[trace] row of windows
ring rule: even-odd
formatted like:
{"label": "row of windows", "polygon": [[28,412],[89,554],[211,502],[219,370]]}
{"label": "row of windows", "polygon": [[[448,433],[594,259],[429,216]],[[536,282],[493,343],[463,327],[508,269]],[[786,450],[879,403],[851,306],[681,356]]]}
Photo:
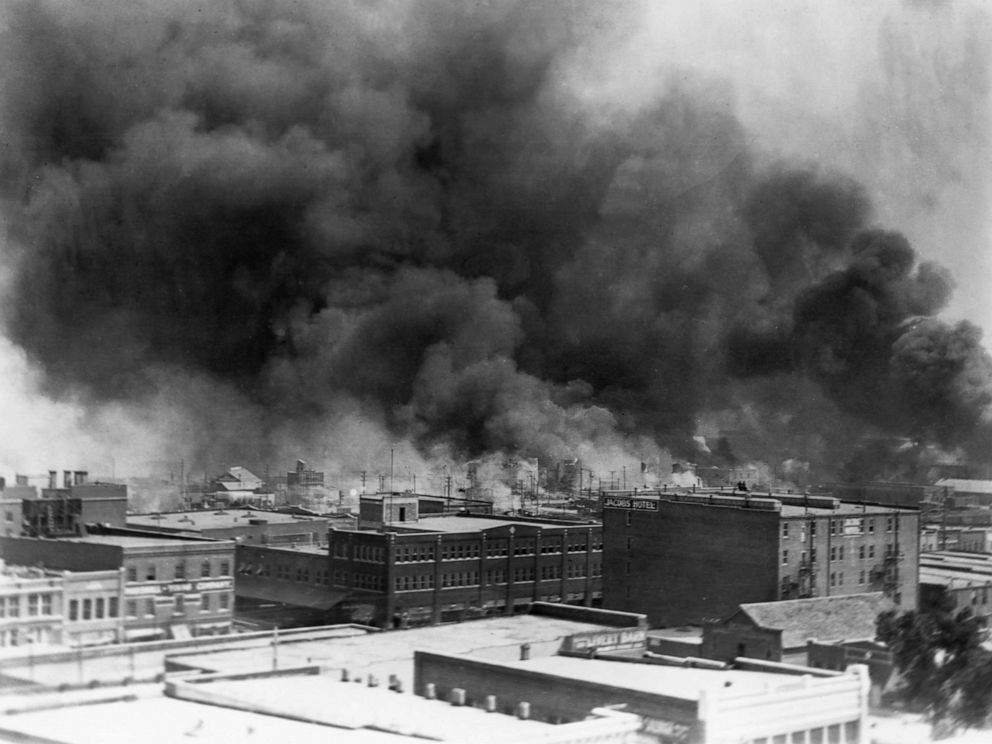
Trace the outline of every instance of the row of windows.
{"label": "row of windows", "polygon": [[[849,534],[874,534],[876,527],[874,518],[858,518],[855,525],[853,518],[846,519],[830,519],[830,534],[834,536]],[[808,523],[811,537],[816,535],[816,522],[811,520],[808,522],[796,521],[800,528],[799,535],[800,539],[805,539],[805,527]],[[784,520],[781,525],[781,535],[783,539],[790,539],[790,524],[795,524]],[[885,517],[885,532],[893,532],[896,525],[896,517]]]}
{"label": "row of windows", "polygon": [[[874,544],[866,545],[858,545],[858,560],[871,560],[875,558],[876,552]],[[845,545],[834,545],[830,547],[829,556],[829,561],[843,561],[845,554]],[[800,552],[800,559],[804,564],[807,560],[807,556],[809,556],[809,560],[816,561],[816,552],[814,548],[808,552],[804,550]],[[897,544],[886,544],[884,547],[884,556],[888,557],[898,554]],[[789,562],[789,550],[785,548],[782,552],[782,564],[785,565]]]}
{"label": "row of windows", "polygon": [[[433,574],[423,574],[395,577],[394,586],[397,591],[409,591],[431,589],[435,587]],[[447,572],[440,574],[441,588],[479,585],[479,571]],[[515,582],[535,581],[536,573],[533,566],[522,566],[514,569],[512,574]],[[562,579],[562,568],[560,564],[541,566],[540,576],[542,581]],[[489,585],[506,583],[507,573],[505,568],[493,568],[486,571],[486,580]],[[565,570],[568,578],[585,578],[585,563],[580,561],[570,562]],[[592,573],[594,577],[602,576],[602,567],[598,561],[592,564]]]}
{"label": "row of windows", "polygon": [[5,597],[0,597],[0,617],[16,618],[21,616],[21,611],[23,606],[28,617],[53,616],[53,593],[31,593],[24,596],[24,602],[22,603],[22,597],[17,595]]}
{"label": "row of windows", "polygon": [[164,571],[160,573],[156,564],[149,564],[139,573],[138,566],[127,566],[127,582],[139,582],[139,574],[142,581],[149,581],[186,580],[192,578],[208,578],[215,575],[223,577],[230,575],[230,562],[226,560],[217,562],[218,572],[214,575],[213,570],[215,562],[205,559],[197,565],[188,568],[186,560],[175,563],[171,576]]}
{"label": "row of windows", "polygon": [[[166,604],[152,597],[142,600],[126,600],[125,609],[127,617],[134,618],[143,616],[152,617],[156,615],[156,604]],[[226,611],[230,609],[231,597],[229,592],[205,594],[200,596],[199,611],[204,613],[214,611]],[[188,605],[194,605],[185,595],[175,595],[172,604],[172,614],[185,614]],[[113,608],[116,610],[116,603]]]}
{"label": "row of windows", "polygon": [[435,561],[435,546],[432,544],[411,544],[413,545],[398,546],[396,550],[396,556],[395,560],[397,563],[416,562]]}
{"label": "row of windows", "polygon": [[383,591],[385,587],[384,583],[384,579],[381,575],[375,574],[354,573],[354,587],[364,589],[379,591]]}
{"label": "row of windows", "polygon": [[[434,561],[436,557],[436,545],[424,543],[396,547],[395,563],[404,563]],[[441,560],[461,560],[481,557],[481,541],[455,543],[444,543],[441,547]],[[358,545],[355,550],[355,560],[383,563],[384,557],[383,548],[379,547]],[[500,539],[486,542],[486,557],[509,556],[509,540]],[[535,539],[521,539],[514,542],[513,555],[534,555],[537,547]],[[559,553],[563,550],[560,540],[542,541],[540,548],[541,554]],[[588,543],[584,537],[580,538],[568,538],[572,541],[566,546],[567,552],[586,552]],[[348,558],[347,543],[336,542],[332,552],[335,557]],[[592,547],[594,551],[602,551],[602,539],[597,537],[593,539]]]}
{"label": "row of windows", "polygon": [[70,599],[69,604],[68,620],[72,621],[111,618],[118,617],[119,610],[118,605],[119,601],[117,597],[98,597],[96,598]]}

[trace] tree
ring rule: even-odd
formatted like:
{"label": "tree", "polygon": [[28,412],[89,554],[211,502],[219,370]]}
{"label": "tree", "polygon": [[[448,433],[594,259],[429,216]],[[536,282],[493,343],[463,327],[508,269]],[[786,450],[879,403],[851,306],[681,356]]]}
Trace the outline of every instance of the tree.
{"label": "tree", "polygon": [[902,612],[890,610],[879,615],[876,625],[878,639],[889,647],[903,683],[899,694],[906,703],[927,713],[935,727],[984,725],[992,708],[992,654],[981,647],[985,620],[974,615],[969,607],[955,612],[953,602],[945,595],[926,610]]}

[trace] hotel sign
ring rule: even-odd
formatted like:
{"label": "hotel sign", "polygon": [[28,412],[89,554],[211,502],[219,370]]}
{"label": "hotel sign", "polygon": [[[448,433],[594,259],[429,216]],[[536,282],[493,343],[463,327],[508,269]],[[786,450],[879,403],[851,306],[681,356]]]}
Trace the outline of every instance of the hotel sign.
{"label": "hotel sign", "polygon": [[147,583],[126,586],[125,595],[131,597],[196,593],[206,591],[229,590],[233,589],[233,579],[218,579],[189,582]]}
{"label": "hotel sign", "polygon": [[657,500],[651,499],[613,496],[604,496],[603,503],[604,508],[625,509],[643,511],[658,511],[658,504]]}

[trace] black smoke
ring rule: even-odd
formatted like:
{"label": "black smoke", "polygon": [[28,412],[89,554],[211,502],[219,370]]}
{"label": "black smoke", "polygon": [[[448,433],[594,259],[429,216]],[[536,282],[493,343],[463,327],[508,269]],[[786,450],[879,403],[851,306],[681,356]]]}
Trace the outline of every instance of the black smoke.
{"label": "black smoke", "polygon": [[902,237],[873,228],[870,201],[857,182],[805,166],[761,166],[724,90],[708,81],[674,75],[656,101],[634,113],[594,112],[574,87],[576,71],[630,30],[634,15],[625,4],[451,3],[254,3],[170,4],[103,11],[24,1],[11,7],[3,45],[4,130],[10,143],[1,168],[14,278],[6,303],[6,331],[44,369],[51,394],[83,396],[93,407],[119,401],[193,400],[188,446],[268,453],[312,436],[336,437],[332,423],[342,410],[356,411],[427,454],[443,451],[461,457],[500,452],[560,459],[604,447],[645,454],[646,441],[688,452],[706,412],[745,411],[751,446],[718,447],[724,459],[767,457],[769,433],[806,436],[816,457],[870,429],[966,447],[988,426],[989,364],[975,328],[933,320],[950,292],[944,272],[917,259]]}

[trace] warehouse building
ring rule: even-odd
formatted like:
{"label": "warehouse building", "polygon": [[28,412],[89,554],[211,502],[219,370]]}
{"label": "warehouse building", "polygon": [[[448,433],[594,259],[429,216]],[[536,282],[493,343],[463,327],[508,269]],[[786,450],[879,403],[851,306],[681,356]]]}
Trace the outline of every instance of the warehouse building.
{"label": "warehouse building", "polygon": [[903,610],[916,607],[919,554],[919,512],[914,509],[845,503],[830,497],[781,494],[758,496],[743,492],[652,492],[603,494],[604,607],[647,613],[652,627],[699,624],[708,618],[725,618],[745,603],[882,592]]}
{"label": "warehouse building", "polygon": [[338,620],[401,627],[452,621],[492,614],[512,614],[526,609],[532,602],[541,601],[597,606],[602,600],[602,531],[598,523],[532,518],[508,518],[483,515],[420,514],[416,495],[388,495],[361,497],[359,529],[330,531],[330,578],[333,589],[347,594],[338,606]]}

